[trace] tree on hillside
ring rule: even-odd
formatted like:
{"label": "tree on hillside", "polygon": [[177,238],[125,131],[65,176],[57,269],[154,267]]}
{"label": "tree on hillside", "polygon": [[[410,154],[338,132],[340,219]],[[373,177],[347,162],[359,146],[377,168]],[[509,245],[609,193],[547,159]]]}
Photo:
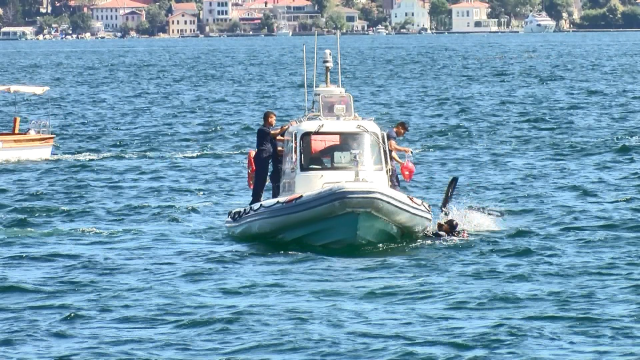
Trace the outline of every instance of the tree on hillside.
{"label": "tree on hillside", "polygon": [[354,0],[342,0],[342,4],[344,7],[351,8],[355,8],[356,6],[356,1]]}
{"label": "tree on hillside", "polygon": [[55,22],[55,18],[52,16],[48,15],[40,18],[39,21],[40,30],[44,32],[45,30],[49,30]]}
{"label": "tree on hillside", "polygon": [[335,30],[343,31],[347,29],[347,25],[345,17],[343,13],[338,11],[333,11],[326,16],[325,24],[328,29]]}
{"label": "tree on hillside", "polygon": [[564,12],[568,12],[567,11],[574,6],[573,5],[571,0],[544,0],[544,8],[549,17],[558,22],[563,19]]}
{"label": "tree on hillside", "polygon": [[16,25],[21,25],[23,21],[22,15],[22,11],[18,0],[9,0],[6,5],[3,9],[3,26]]}
{"label": "tree on hillside", "polygon": [[609,23],[612,24],[612,28],[619,28],[622,22],[621,16],[623,9],[622,5],[620,4],[619,0],[611,0],[609,4],[606,6],[605,10],[609,19]]}
{"label": "tree on hillside", "polygon": [[325,16],[332,6],[332,1],[330,0],[311,0],[312,3],[317,9],[321,13],[322,17],[326,17]]}
{"label": "tree on hillside", "polygon": [[171,5],[170,1],[166,0],[159,0],[156,5],[166,14],[169,10],[171,6]]}
{"label": "tree on hillside", "polygon": [[92,26],[92,19],[89,13],[82,12],[78,12],[69,19],[72,29],[75,34],[89,32]]}
{"label": "tree on hillside", "polygon": [[130,25],[131,24],[126,22],[122,24],[121,24],[119,28],[120,33],[122,38],[125,38],[129,36],[131,31],[135,29]]}
{"label": "tree on hillside", "polygon": [[68,25],[70,24],[70,20],[68,16],[65,14],[63,14],[55,19],[55,24],[60,25]]}
{"label": "tree on hillside", "polygon": [[260,21],[260,28],[261,30],[265,29],[269,33],[274,33],[275,31],[275,21],[272,14],[268,12],[265,12],[262,17]]}
{"label": "tree on hillside", "polygon": [[449,5],[446,0],[432,0],[430,4],[429,14],[431,19],[431,24],[437,24],[443,21],[438,21],[439,18],[448,16],[449,12]]}
{"label": "tree on hillside", "polygon": [[146,15],[145,17],[153,34],[157,35],[159,27],[164,26],[166,22],[165,11],[161,9],[161,7],[157,4],[153,4],[148,6],[146,11]]}
{"label": "tree on hillside", "polygon": [[150,26],[149,23],[145,20],[143,20],[136,25],[136,29],[135,30],[137,34],[144,35],[153,35],[153,31]]}

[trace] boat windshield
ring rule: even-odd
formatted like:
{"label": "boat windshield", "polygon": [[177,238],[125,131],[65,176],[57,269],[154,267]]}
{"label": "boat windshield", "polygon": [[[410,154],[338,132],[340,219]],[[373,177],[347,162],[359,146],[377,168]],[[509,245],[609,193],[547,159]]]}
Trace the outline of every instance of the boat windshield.
{"label": "boat windshield", "polygon": [[320,171],[335,170],[342,171],[349,170],[353,171],[356,167],[356,159],[358,160],[359,168],[363,170],[383,171],[383,165],[382,152],[378,141],[372,138],[378,134],[356,133],[334,133],[330,134],[326,133],[319,134],[310,132],[302,135],[300,140],[301,146],[301,171]]}
{"label": "boat windshield", "polygon": [[343,94],[335,95],[321,95],[320,102],[321,116],[330,118],[335,117],[354,117],[353,103],[351,95],[347,94]]}

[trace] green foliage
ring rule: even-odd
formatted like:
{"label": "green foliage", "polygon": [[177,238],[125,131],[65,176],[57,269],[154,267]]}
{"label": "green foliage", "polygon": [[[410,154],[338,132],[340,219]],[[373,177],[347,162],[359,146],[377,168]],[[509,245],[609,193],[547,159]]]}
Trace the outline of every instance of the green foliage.
{"label": "green foliage", "polygon": [[229,23],[228,24],[227,31],[233,33],[240,31],[242,29],[242,25],[238,20],[234,20]]}
{"label": "green foliage", "polygon": [[72,28],[74,33],[78,34],[88,32],[91,30],[92,24],[92,19],[90,13],[79,12],[71,16],[70,20],[70,24]]}
{"label": "green foliage", "polygon": [[441,16],[445,16],[448,15],[449,11],[449,5],[446,0],[432,0],[430,4],[429,15],[433,18]]}
{"label": "green foliage", "polygon": [[618,27],[621,23],[621,14],[623,10],[622,6],[618,0],[611,0],[609,4],[606,6],[605,10],[608,16],[610,22],[614,27]]}
{"label": "green foliage", "polygon": [[323,20],[320,18],[314,18],[311,23],[313,29],[324,29],[325,24]]}
{"label": "green foliage", "polygon": [[2,15],[2,20],[3,26],[19,25],[23,25],[24,19],[22,13],[22,9],[18,0],[8,0],[5,5],[2,9],[3,14]]}
{"label": "green foliage", "polygon": [[368,27],[375,27],[384,23],[387,21],[387,17],[385,16],[383,11],[381,5],[375,4],[369,4],[361,7],[360,11],[361,19],[368,22]]}
{"label": "green foliage", "polygon": [[351,8],[355,8],[356,6],[356,1],[354,0],[342,0],[342,4],[344,7]]}
{"label": "green foliage", "polygon": [[170,1],[166,0],[160,0],[154,5],[157,5],[160,10],[166,15],[169,10],[171,6],[171,5]]}
{"label": "green foliage", "polygon": [[145,18],[148,23],[152,33],[156,36],[158,32],[158,29],[165,26],[166,20],[165,11],[161,8],[160,4],[153,4],[148,6],[146,10],[146,14]]}
{"label": "green foliage", "polygon": [[409,18],[405,18],[405,19],[401,24],[397,25],[397,29],[401,30],[405,30],[411,28],[415,23],[414,19],[411,17],[407,17]]}
{"label": "green foliage", "polygon": [[640,29],[640,7],[634,6],[624,9],[621,14],[621,18],[624,28],[635,29]]}
{"label": "green foliage", "polygon": [[580,21],[577,25],[578,27],[583,28],[601,29],[609,26],[606,11],[603,9],[591,9],[583,11]]}
{"label": "green foliage", "polygon": [[136,25],[136,33],[142,35],[148,35],[150,36],[154,34],[154,32],[149,23],[145,20],[143,20]]}
{"label": "green foliage", "polygon": [[55,24],[59,25],[68,25],[70,24],[70,20],[67,14],[63,14],[55,19]]}
{"label": "green foliage", "polygon": [[119,30],[121,33],[123,38],[129,36],[130,32],[134,30],[134,29],[130,23],[124,22],[126,23],[121,24],[119,28]]}
{"label": "green foliage", "polygon": [[311,0],[312,4],[316,7],[319,12],[320,10],[321,15],[324,17],[332,6],[333,5],[332,0]]}
{"label": "green foliage", "polygon": [[344,15],[342,12],[334,11],[327,15],[325,22],[327,29],[343,31],[347,29],[347,23]]}
{"label": "green foliage", "polygon": [[53,27],[52,26],[55,22],[55,17],[49,15],[39,18],[39,25],[40,31],[45,32],[43,31],[49,30]]}
{"label": "green foliage", "polygon": [[571,0],[544,0],[544,8],[546,12],[549,17],[557,22],[563,19],[563,13],[569,10],[573,5]]}
{"label": "green foliage", "polygon": [[309,21],[305,20],[302,20],[298,21],[298,31],[312,31],[313,29],[312,23]]}
{"label": "green foliage", "polygon": [[265,30],[269,33],[274,33],[275,31],[275,22],[274,18],[272,14],[268,12],[265,12],[262,17],[260,21],[260,28],[261,30]]}

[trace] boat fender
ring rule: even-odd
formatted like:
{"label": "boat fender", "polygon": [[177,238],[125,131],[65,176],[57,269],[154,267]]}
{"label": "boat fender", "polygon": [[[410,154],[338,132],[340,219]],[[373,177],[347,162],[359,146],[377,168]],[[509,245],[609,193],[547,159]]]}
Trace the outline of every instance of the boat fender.
{"label": "boat fender", "polygon": [[284,204],[287,204],[293,202],[297,200],[303,196],[302,194],[295,194],[290,196],[284,201],[283,205]]}
{"label": "boat fender", "polygon": [[253,190],[253,187],[255,179],[255,170],[256,170],[255,166],[254,159],[253,159],[256,152],[255,150],[251,150],[248,154],[247,167],[247,173],[248,187]]}

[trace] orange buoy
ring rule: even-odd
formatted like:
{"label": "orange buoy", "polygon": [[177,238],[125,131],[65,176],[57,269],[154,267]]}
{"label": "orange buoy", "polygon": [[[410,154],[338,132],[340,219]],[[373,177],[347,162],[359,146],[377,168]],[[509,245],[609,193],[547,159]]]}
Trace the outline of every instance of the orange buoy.
{"label": "orange buoy", "polygon": [[248,154],[247,169],[248,185],[250,189],[254,189],[253,188],[255,177],[255,169],[256,171],[254,160],[253,158],[256,152],[255,150],[251,150]]}

